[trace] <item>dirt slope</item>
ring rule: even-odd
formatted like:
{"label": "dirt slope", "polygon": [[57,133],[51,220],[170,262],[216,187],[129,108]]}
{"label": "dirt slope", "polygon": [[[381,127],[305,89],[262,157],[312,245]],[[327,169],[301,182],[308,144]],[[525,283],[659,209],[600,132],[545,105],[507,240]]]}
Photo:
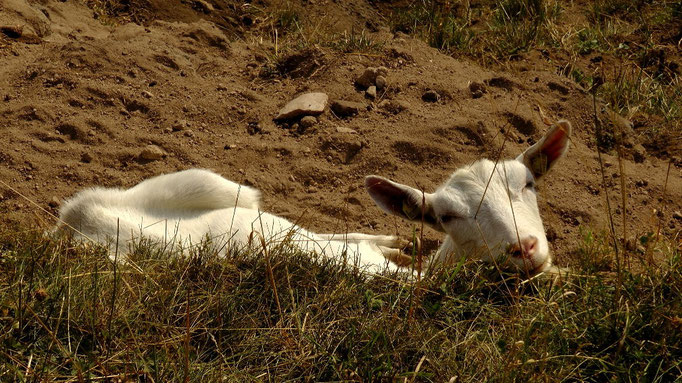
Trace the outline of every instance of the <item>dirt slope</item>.
{"label": "dirt slope", "polygon": [[[411,235],[410,225],[382,214],[363,190],[362,181],[366,174],[378,174],[431,191],[456,168],[483,156],[494,157],[503,143],[502,130],[507,129],[512,140],[504,145],[503,156],[515,156],[547,130],[537,107],[550,119],[567,118],[574,124],[573,146],[567,157],[540,185],[540,207],[558,263],[569,264],[583,226],[599,230],[607,228],[605,193],[609,195],[618,233],[622,233],[622,213],[618,161],[614,156],[605,154],[607,192],[603,190],[592,125],[592,101],[589,95],[569,80],[554,74],[554,64],[532,54],[516,64],[514,73],[496,73],[443,54],[405,35],[389,33],[370,4],[356,0],[353,6],[317,0],[309,10],[324,22],[332,11],[339,14],[336,29],[370,25],[372,39],[384,44],[376,54],[346,54],[330,48],[310,47],[292,65],[291,76],[264,77],[275,49],[274,44],[239,24],[233,11],[214,9],[209,15],[186,4],[159,12],[163,20],[147,14],[144,27],[133,23],[113,26],[94,18],[93,11],[77,1],[44,1],[34,4],[13,0],[0,9],[2,25],[24,25],[21,36],[4,32],[0,45],[0,179],[47,210],[57,213],[58,201],[89,185],[129,187],[152,175],[194,167],[210,168],[233,180],[255,186],[263,192],[265,208],[319,231],[357,231]],[[653,211],[667,204],[662,216],[662,232],[678,238],[682,222],[671,214],[682,209],[682,184],[679,159],[670,170],[666,198],[662,198],[668,163],[637,149],[637,137],[630,137],[630,147],[625,150],[628,237],[654,231],[658,220]],[[274,124],[273,118],[281,107],[297,95],[307,91],[325,91],[331,100],[342,99],[365,103],[369,109],[345,120],[326,110],[316,126],[303,130]],[[4,222],[52,224],[50,217],[4,186],[0,190],[0,210]],[[388,88],[371,103],[353,83],[367,66],[387,66]],[[149,143],[161,147],[168,155],[157,161],[143,161],[138,156]],[[406,109],[397,113],[376,107],[381,100],[401,101]],[[485,94],[473,99],[468,85],[473,82],[484,84]],[[436,90],[442,98],[434,103],[422,101],[424,91]],[[440,236],[429,229],[425,235],[435,242]]]}

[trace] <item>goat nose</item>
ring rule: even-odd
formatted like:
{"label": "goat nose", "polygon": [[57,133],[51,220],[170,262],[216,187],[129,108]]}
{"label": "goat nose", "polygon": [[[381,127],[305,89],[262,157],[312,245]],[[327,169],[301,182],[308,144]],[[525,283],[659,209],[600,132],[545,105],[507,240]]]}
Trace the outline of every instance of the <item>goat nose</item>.
{"label": "goat nose", "polygon": [[521,239],[521,246],[520,248],[518,242],[512,246],[510,250],[510,256],[517,258],[532,258],[536,252],[538,240],[536,236],[529,236]]}

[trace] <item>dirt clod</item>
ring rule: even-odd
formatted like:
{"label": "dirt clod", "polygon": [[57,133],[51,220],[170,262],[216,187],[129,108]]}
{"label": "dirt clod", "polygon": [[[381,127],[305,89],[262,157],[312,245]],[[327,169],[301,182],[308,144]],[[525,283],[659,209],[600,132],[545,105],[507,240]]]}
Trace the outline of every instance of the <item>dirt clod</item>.
{"label": "dirt clod", "polygon": [[167,154],[163,149],[156,145],[148,145],[141,151],[139,155],[139,159],[143,161],[156,161],[164,158]]}

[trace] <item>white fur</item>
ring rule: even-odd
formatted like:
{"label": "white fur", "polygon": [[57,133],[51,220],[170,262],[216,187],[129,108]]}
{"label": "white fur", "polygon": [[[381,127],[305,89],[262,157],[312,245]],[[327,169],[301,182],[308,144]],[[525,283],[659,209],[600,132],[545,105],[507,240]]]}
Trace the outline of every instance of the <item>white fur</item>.
{"label": "white fur", "polygon": [[535,181],[549,170],[556,161],[566,153],[572,128],[567,121],[562,120],[552,127],[542,139],[513,160],[500,161],[496,164],[492,161],[484,159],[455,171],[448,180],[433,193],[423,193],[416,189],[376,176],[366,177],[366,184],[368,191],[377,204],[386,212],[414,221],[423,221],[435,229],[445,233],[444,241],[430,265],[450,264],[464,256],[507,265],[532,274],[548,270],[552,267],[552,261],[536,198]]}
{"label": "white fur", "polygon": [[174,251],[198,244],[208,237],[213,248],[223,255],[232,249],[249,247],[256,250],[262,250],[262,237],[268,248],[285,242],[304,250],[352,263],[372,272],[380,271],[387,266],[391,270],[398,269],[394,264],[387,262],[387,258],[399,256],[400,252],[398,239],[391,236],[376,236],[356,233],[344,234],[314,234],[282,218],[259,210],[260,193],[255,189],[235,183],[207,170],[191,169],[148,179],[129,189],[92,188],[80,192],[64,203],[60,211],[60,221],[56,230],[68,233],[81,240],[92,240],[109,246],[110,256],[114,257],[118,245],[118,253],[125,254],[131,244],[143,237],[149,239],[156,245]]}

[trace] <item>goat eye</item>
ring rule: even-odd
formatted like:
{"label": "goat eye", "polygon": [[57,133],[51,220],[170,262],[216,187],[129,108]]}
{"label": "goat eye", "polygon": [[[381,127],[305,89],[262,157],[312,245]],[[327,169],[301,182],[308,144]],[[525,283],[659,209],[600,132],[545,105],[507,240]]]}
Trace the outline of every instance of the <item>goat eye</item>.
{"label": "goat eye", "polygon": [[534,189],[535,187],[535,183],[534,181],[530,181],[525,185],[524,189]]}
{"label": "goat eye", "polygon": [[442,215],[440,218],[441,223],[448,223],[458,219],[461,218],[461,217],[455,214],[444,214],[446,215]]}

